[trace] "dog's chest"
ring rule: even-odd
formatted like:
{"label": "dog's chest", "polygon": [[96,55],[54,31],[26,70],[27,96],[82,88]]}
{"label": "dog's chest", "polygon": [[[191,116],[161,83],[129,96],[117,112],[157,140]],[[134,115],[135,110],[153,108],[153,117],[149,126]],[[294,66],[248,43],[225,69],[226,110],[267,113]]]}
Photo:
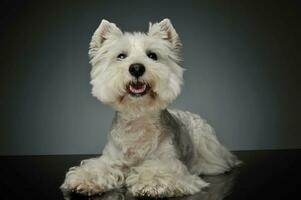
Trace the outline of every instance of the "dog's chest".
{"label": "dog's chest", "polygon": [[130,160],[136,162],[142,159],[144,159],[147,154],[155,150],[159,144],[160,138],[162,131],[162,129],[159,123],[159,120],[147,116],[143,116],[132,120],[124,120],[121,122],[117,123],[111,133],[112,138],[121,151],[122,154],[125,159]]}

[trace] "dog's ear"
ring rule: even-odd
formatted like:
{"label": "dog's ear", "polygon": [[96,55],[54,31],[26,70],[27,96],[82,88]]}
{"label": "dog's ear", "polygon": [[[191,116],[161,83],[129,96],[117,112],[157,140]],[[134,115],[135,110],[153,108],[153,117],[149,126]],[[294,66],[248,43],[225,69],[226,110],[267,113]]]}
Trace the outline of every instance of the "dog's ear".
{"label": "dog's ear", "polygon": [[179,37],[170,20],[166,18],[167,19],[164,19],[160,22],[155,24],[149,23],[149,28],[148,35],[154,37],[160,38],[166,40],[167,40],[172,44],[173,48],[179,49],[182,45]]}
{"label": "dog's ear", "polygon": [[103,19],[100,24],[99,26],[94,33],[91,40],[89,50],[89,54],[90,58],[93,58],[98,50],[102,45],[105,41],[111,38],[116,38],[122,36],[123,33],[122,32],[114,23],[110,23],[110,22],[104,19]]}

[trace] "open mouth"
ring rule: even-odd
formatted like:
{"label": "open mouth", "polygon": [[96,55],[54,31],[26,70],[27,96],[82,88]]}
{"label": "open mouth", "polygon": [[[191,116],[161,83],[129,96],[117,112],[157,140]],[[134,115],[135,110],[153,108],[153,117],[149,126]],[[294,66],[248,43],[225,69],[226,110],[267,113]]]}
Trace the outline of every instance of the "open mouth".
{"label": "open mouth", "polygon": [[145,95],[149,89],[150,88],[148,84],[144,82],[136,81],[138,82],[130,82],[127,87],[127,89],[130,95],[137,97],[139,97]]}

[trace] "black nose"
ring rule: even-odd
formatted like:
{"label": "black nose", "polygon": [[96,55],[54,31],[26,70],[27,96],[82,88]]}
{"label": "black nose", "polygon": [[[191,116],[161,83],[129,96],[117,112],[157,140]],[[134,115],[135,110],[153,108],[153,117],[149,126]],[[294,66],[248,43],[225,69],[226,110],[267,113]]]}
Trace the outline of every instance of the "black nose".
{"label": "black nose", "polygon": [[137,78],[138,78],[144,74],[145,70],[145,69],[144,65],[143,65],[139,63],[134,63],[136,64],[131,64],[129,68],[129,71],[131,75]]}

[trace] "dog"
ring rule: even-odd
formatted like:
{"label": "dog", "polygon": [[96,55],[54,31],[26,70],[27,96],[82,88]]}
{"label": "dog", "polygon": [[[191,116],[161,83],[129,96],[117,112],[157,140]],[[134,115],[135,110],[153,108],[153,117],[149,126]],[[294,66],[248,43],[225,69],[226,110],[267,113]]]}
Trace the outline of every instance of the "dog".
{"label": "dog", "polygon": [[213,175],[225,173],[241,163],[237,158],[218,141],[214,129],[203,119],[198,115],[186,111],[167,109],[168,105],[180,94],[184,70],[181,66],[181,43],[180,38],[169,19],[165,19],[160,22],[149,25],[148,33],[135,32],[131,33],[123,32],[113,23],[103,20],[93,35],[90,44],[89,50],[90,62],[92,66],[91,75],[92,94],[102,102],[113,107],[116,111],[112,126],[108,136],[108,141],[100,157],[83,160],[79,166],[70,168],[61,187],[63,191],[75,192],[86,195],[100,194],[113,189],[126,187],[132,195],[137,197],[146,196],[158,198],[163,197],[172,197],[195,194],[203,188],[210,186],[199,175]]}

